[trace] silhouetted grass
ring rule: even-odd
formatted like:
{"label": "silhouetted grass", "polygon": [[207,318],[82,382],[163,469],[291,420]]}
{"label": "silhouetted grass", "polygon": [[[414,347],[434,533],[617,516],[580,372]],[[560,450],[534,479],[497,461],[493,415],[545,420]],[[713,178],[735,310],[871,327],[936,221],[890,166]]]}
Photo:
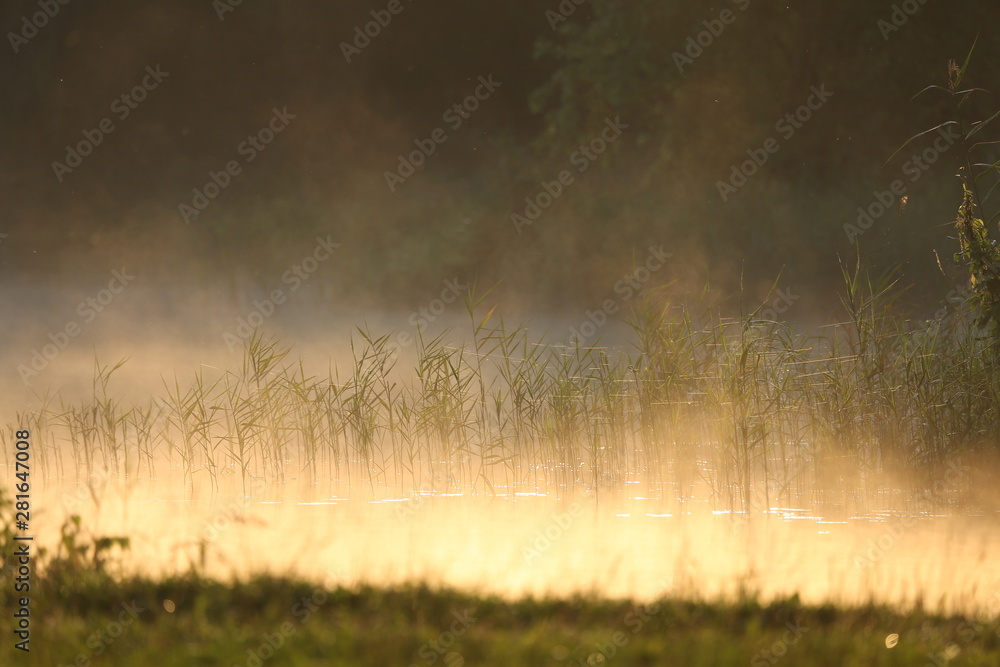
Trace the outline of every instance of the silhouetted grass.
{"label": "silhouetted grass", "polygon": [[156,465],[180,464],[190,490],[198,479],[216,489],[220,472],[232,473],[249,496],[252,480],[281,481],[289,464],[298,476],[411,492],[436,479],[434,491],[461,490],[500,494],[576,487],[595,490],[622,486],[627,475],[637,475],[662,491],[704,481],[716,504],[763,507],[797,489],[820,487],[830,478],[843,485],[845,471],[860,481],[883,471],[932,475],[951,459],[990,449],[1000,438],[1000,376],[995,349],[960,308],[937,321],[913,322],[894,310],[892,285],[870,283],[859,266],[845,272],[845,320],[810,334],[759,318],[760,308],[735,320],[710,309],[694,312],[684,304],[652,294],[636,303],[629,316],[635,349],[618,351],[596,344],[555,345],[531,339],[524,327],[508,328],[493,309],[483,314],[482,297],[467,296],[472,343],[452,345],[447,334],[418,338],[414,368],[402,369],[389,337],[359,331],[352,343],[353,365],[313,376],[278,343],[257,332],[246,344],[242,368],[165,383],[166,395],[128,403],[108,392],[110,375],[122,365],[96,367],[92,400],[55,409],[51,399],[16,427],[32,429],[42,473],[61,473],[66,455],[79,476],[101,467],[123,477],[152,477]]}
{"label": "silhouetted grass", "polygon": [[116,574],[113,548],[129,549],[128,539],[86,536],[76,516],[67,521],[55,551],[35,550],[30,592],[13,591],[12,503],[0,496],[1,609],[11,615],[26,595],[31,613],[30,655],[18,650],[12,633],[0,643],[0,664],[89,665],[326,665],[599,665],[611,661],[624,665],[823,665],[988,665],[1000,661],[1000,594],[978,616],[965,617],[931,612],[919,604],[905,613],[875,604],[854,607],[804,606],[796,596],[763,604],[745,587],[732,598],[707,602],[694,590],[661,591],[661,597],[643,603],[579,595],[564,599],[527,597],[515,600],[417,584],[391,588],[368,585],[344,586],[332,572],[323,583],[265,574],[228,582],[203,577],[198,570],[158,579]]}
{"label": "silhouetted grass", "polygon": [[[646,605],[589,598],[504,600],[418,586],[395,589],[324,587],[294,579],[259,577],[230,585],[190,576],[162,580],[94,578],[80,580],[55,576],[41,578],[33,588],[31,664],[72,665],[81,655],[92,664],[233,665],[273,664],[278,665],[457,665],[459,654],[467,665],[556,665],[560,664],[687,665],[923,665],[951,656],[950,665],[993,665],[1000,657],[997,618],[943,617],[919,611],[902,614],[877,606],[849,609],[803,606],[795,598],[761,606],[751,598],[711,604],[685,599],[664,599]],[[24,657],[7,637],[0,647],[2,664],[19,664]],[[133,622],[118,628],[124,604],[135,612]],[[0,592],[0,608],[9,609],[12,603],[9,586]]]}

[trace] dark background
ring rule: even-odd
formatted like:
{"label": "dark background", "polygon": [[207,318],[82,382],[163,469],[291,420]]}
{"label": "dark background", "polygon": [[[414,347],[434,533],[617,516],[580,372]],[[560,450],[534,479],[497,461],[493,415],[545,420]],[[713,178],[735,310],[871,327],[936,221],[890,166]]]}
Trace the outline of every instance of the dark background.
{"label": "dark background", "polygon": [[[484,286],[502,283],[495,294],[514,309],[577,312],[607,299],[616,281],[645,259],[650,245],[663,246],[674,258],[648,285],[670,283],[681,293],[709,286],[725,295],[743,287],[760,297],[775,280],[803,298],[799,316],[835,311],[841,260],[853,254],[842,227],[901,175],[910,149],[885,164],[906,139],[955,115],[945,95],[912,96],[929,84],[944,84],[948,58],[963,60],[978,36],[966,84],[992,90],[998,84],[1000,7],[994,2],[929,0],[886,40],[877,23],[893,15],[893,2],[750,2],[744,12],[736,3],[588,0],[553,32],[545,11],[558,11],[558,0],[453,3],[403,0],[403,9],[349,64],[340,49],[384,2],[244,2],[220,19],[211,1],[114,2],[70,2],[15,53],[6,38],[0,63],[5,95],[2,113],[0,280],[12,287],[105,284],[111,268],[128,267],[148,284],[227,295],[279,286],[282,273],[312,251],[317,236],[330,236],[342,246],[311,287],[312,297],[329,304],[399,307],[428,302],[452,276]],[[961,277],[937,271],[934,248],[947,266],[956,249],[949,225],[960,200],[958,149],[952,149],[909,189],[907,211],[886,213],[858,242],[875,274],[897,266],[911,307],[931,309]],[[607,117],[620,117],[629,130],[531,226],[518,233],[510,218],[541,190],[540,181],[556,178],[580,143],[596,137]],[[177,210],[236,154],[239,143],[266,125],[273,109],[286,107],[297,118],[189,225]],[[110,104],[158,64],[169,76],[71,173],[58,183],[51,165],[110,113]],[[772,135],[782,146],[739,192],[722,202],[715,184]],[[391,193],[383,175],[438,126],[450,136],[413,176]],[[477,77],[491,75],[503,85],[455,132],[447,127],[441,113],[474,91]],[[672,57],[728,7],[737,19],[681,74]],[[791,139],[776,135],[774,122],[806,101],[814,84],[835,94]],[[6,2],[0,14],[4,34],[22,31],[22,18],[40,11],[36,2]],[[973,99],[963,110],[968,120],[988,117],[1000,104],[991,92]]]}

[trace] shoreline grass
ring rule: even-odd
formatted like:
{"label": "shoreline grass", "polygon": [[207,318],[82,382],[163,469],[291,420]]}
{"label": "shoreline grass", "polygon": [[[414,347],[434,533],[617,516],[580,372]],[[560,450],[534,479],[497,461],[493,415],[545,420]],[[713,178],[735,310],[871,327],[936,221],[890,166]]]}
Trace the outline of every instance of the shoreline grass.
{"label": "shoreline grass", "polygon": [[[287,575],[256,574],[224,581],[204,576],[195,564],[187,572],[156,577],[120,574],[114,548],[129,549],[128,539],[85,535],[78,519],[67,522],[55,552],[36,552],[30,590],[31,629],[30,656],[15,648],[13,634],[0,644],[0,664],[32,664],[89,666],[98,664],[215,665],[442,665],[656,665],[805,665],[988,665],[1000,660],[1000,590],[975,614],[941,613],[924,600],[905,610],[883,604],[802,604],[798,595],[765,601],[747,584],[722,599],[708,600],[693,584],[680,593],[663,593],[643,602],[590,595],[504,597],[418,582],[402,585],[344,584],[338,573],[328,571],[322,581]],[[4,524],[0,536],[5,556],[13,551],[9,502],[0,502]],[[0,586],[0,609],[13,610],[21,605],[11,585]],[[0,579],[12,583],[13,562],[6,558]]]}
{"label": "shoreline grass", "polygon": [[[952,665],[992,665],[1000,656],[1000,617],[943,616],[918,609],[905,613],[874,605],[846,608],[801,605],[796,597],[761,605],[751,596],[723,603],[666,598],[647,604],[593,598],[504,600],[418,585],[389,589],[366,586],[350,589],[278,577],[256,577],[230,585],[189,575],[155,581],[139,578],[118,581],[107,577],[68,578],[49,574],[33,586],[32,661],[51,665],[124,664],[191,665],[195,664],[456,665],[597,665],[601,664],[768,665],[781,661],[797,665],[918,665],[946,661]],[[6,640],[0,648],[0,661],[11,665],[23,655]],[[0,607],[9,608],[12,602],[6,590],[0,596]]]}

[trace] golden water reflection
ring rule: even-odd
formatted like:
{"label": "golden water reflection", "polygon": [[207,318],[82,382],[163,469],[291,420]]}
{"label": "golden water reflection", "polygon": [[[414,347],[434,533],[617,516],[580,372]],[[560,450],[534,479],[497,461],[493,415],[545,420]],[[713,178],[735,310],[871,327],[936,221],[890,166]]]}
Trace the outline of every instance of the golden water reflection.
{"label": "golden water reflection", "polygon": [[493,496],[464,493],[397,493],[368,486],[328,493],[294,482],[260,488],[254,498],[244,499],[237,484],[181,500],[177,482],[107,483],[93,493],[79,483],[47,484],[40,506],[51,508],[36,524],[40,539],[53,541],[65,515],[78,512],[93,535],[128,535],[133,543],[122,564],[129,571],[162,574],[198,568],[205,574],[225,578],[263,572],[294,575],[351,585],[364,582],[382,586],[417,581],[507,596],[596,594],[644,601],[667,595],[713,599],[749,590],[766,599],[797,594],[806,602],[862,603],[871,600],[909,606],[921,600],[927,607],[970,612],[1000,609],[1000,537],[994,514],[962,515],[940,512],[844,511],[843,506],[779,507],[745,513],[714,509],[706,502],[683,503],[638,495],[577,492],[558,499],[541,492]]}

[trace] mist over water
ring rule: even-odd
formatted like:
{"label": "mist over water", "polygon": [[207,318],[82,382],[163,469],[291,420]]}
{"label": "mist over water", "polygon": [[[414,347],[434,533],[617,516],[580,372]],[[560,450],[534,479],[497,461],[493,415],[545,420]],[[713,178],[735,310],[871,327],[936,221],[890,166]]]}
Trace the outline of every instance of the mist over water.
{"label": "mist over water", "polygon": [[344,585],[426,582],[508,597],[587,594],[650,601],[666,595],[710,600],[734,598],[744,592],[758,593],[763,601],[798,594],[804,602],[854,605],[877,601],[907,608],[919,604],[953,613],[996,613],[1000,575],[995,516],[967,510],[874,510],[872,502],[853,502],[842,494],[824,503],[815,492],[798,506],[747,512],[714,511],[708,499],[679,504],[674,499],[605,491],[599,496],[589,489],[551,488],[535,493],[494,487],[497,497],[452,487],[446,493],[430,490],[442,480],[417,493],[390,487],[317,482],[292,477],[279,484],[255,483],[254,497],[245,499],[234,483],[214,494],[197,485],[192,498],[175,469],[155,478],[95,484],[101,502],[97,504],[84,484],[49,482],[41,500],[50,511],[38,523],[39,534],[54,539],[61,508],[81,514],[95,534],[132,536],[132,547],[122,564],[126,572],[165,574],[192,569],[227,580],[266,572],[332,580]]}
{"label": "mist over water", "polygon": [[[93,535],[130,535],[133,547],[121,559],[123,571],[162,574],[192,569],[227,579],[265,572],[383,585],[421,581],[507,596],[590,594],[650,601],[665,594],[717,600],[752,590],[767,599],[799,594],[804,601],[856,604],[873,600],[907,607],[921,603],[970,614],[996,608],[999,580],[995,498],[976,492],[974,469],[984,460],[959,457],[927,476],[865,472],[854,463],[819,474],[811,468],[790,476],[785,487],[757,487],[745,504],[720,484],[710,448],[688,459],[642,460],[637,449],[609,472],[587,456],[558,460],[525,454],[509,467],[495,465],[470,476],[485,453],[458,453],[451,463],[419,448],[409,469],[382,452],[366,463],[352,453],[334,463],[331,451],[321,451],[313,462],[291,448],[279,459],[255,459],[245,478],[222,442],[214,469],[202,461],[190,472],[169,442],[180,437],[163,423],[153,459],[126,443],[118,463],[99,447],[81,468],[56,417],[65,407],[95,400],[95,358],[102,367],[128,360],[112,373],[105,389],[122,411],[149,403],[162,408],[175,382],[186,392],[200,373],[211,381],[240,371],[247,341],[232,351],[222,332],[234,334],[261,296],[183,295],[134,287],[126,290],[26,384],[10,382],[4,404],[23,414],[41,409],[46,390],[59,395],[48,403],[50,428],[36,504],[38,538],[55,542],[66,515],[79,514]],[[397,343],[398,355],[388,377],[406,386],[419,382],[415,322],[428,340],[441,333],[451,349],[473,349],[472,321],[458,300],[429,322],[419,320],[430,312],[338,311],[300,299],[277,307],[262,328],[292,350],[283,362],[302,365],[306,375],[348,377],[361,348],[359,328]],[[36,326],[22,328],[3,359],[6,369],[30,364],[31,351],[47,345],[47,331],[86,297],[68,291],[39,291],[29,297],[40,310]],[[580,323],[540,316],[528,324],[531,335],[550,340],[555,348],[571,349],[566,332]],[[634,354],[635,336],[619,321],[601,330],[603,348],[609,356]],[[24,417],[3,415],[11,425]]]}
{"label": "mist over water", "polygon": [[[0,9],[11,49],[0,68],[10,103],[0,106],[0,192],[6,205],[0,235],[0,499],[15,487],[18,432],[31,431],[30,530],[36,545],[59,555],[75,522],[84,538],[128,537],[76,571],[237,582],[265,573],[346,586],[429,584],[486,595],[699,600],[785,600],[850,607],[873,603],[1000,618],[1000,308],[995,262],[976,272],[970,237],[995,259],[997,154],[992,137],[996,99],[983,92],[1000,74],[995,8],[988,3],[905,3],[913,12],[869,2],[815,3],[509,0],[503,3],[108,2],[95,6],[52,2],[55,13],[13,2]],[[962,84],[978,90],[955,107],[956,70],[976,41]],[[933,83],[944,96],[913,98]]]}

